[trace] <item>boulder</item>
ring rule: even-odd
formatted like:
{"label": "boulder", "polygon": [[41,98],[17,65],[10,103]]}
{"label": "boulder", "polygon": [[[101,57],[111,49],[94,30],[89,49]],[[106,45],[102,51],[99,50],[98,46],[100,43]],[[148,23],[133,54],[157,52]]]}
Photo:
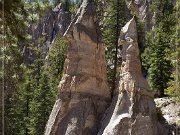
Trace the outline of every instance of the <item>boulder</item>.
{"label": "boulder", "polygon": [[168,134],[169,135],[179,135],[180,133],[180,102],[178,102],[175,98],[169,97],[166,97],[162,98],[156,98],[155,101],[158,113],[159,120],[162,125]]}
{"label": "boulder", "polygon": [[108,106],[110,98],[110,92],[107,84],[106,69],[105,51],[104,47],[102,43],[102,38],[96,18],[95,7],[93,0],[84,0],[77,13],[74,19],[71,23],[64,35],[69,42],[68,49],[67,59],[65,60],[64,73],[59,85],[59,91],[58,98],[54,106],[46,126],[45,135],[96,135],[99,130],[100,126],[100,122],[103,115]]}

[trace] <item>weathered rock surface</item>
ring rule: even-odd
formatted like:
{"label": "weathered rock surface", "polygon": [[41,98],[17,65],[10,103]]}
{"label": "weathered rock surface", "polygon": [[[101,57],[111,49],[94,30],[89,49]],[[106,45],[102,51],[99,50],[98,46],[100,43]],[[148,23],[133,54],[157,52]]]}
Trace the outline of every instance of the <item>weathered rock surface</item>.
{"label": "weathered rock surface", "polygon": [[137,34],[136,23],[133,17],[122,29],[119,44],[123,46],[122,53],[122,63],[119,82],[113,101],[107,113],[107,117],[105,118],[104,123],[98,135],[157,135],[158,133],[157,127],[158,125],[155,103],[154,104],[153,95],[149,91],[150,89],[147,82],[143,77],[141,70],[141,65],[137,38]]}
{"label": "weathered rock surface", "polygon": [[60,4],[56,6],[53,10],[44,15],[40,20],[39,24],[36,26],[34,26],[34,30],[32,34],[34,40],[38,40],[39,37],[45,36],[46,40],[47,41],[52,42],[56,36],[63,36],[63,35],[67,29],[71,21],[71,16],[70,12],[66,10],[64,6],[60,3]]}
{"label": "weathered rock surface", "polygon": [[179,135],[180,133],[180,103],[175,100],[175,99],[169,97],[165,97],[163,98],[159,98],[155,99],[156,106],[158,111],[158,114],[160,121],[167,131],[168,133],[168,135]]}
{"label": "weathered rock surface", "polygon": [[106,70],[105,56],[104,49],[101,39],[101,34],[98,26],[96,23],[95,8],[93,0],[84,0],[74,19],[65,34],[65,36],[69,42],[68,51],[68,55],[66,61],[65,60],[64,74],[60,83],[59,88],[59,95],[57,100],[54,106],[48,122],[46,126],[45,135],[96,135],[100,127],[100,120],[108,106],[108,102],[110,99],[110,93],[107,85]]}
{"label": "weathered rock surface", "polygon": [[[34,24],[31,24],[28,30],[28,33],[32,36],[32,40],[36,46],[38,46],[43,49],[41,50],[44,52],[48,52],[51,44],[55,39],[56,37],[61,36],[59,37],[63,36],[63,35],[67,29],[71,21],[71,16],[70,12],[66,10],[62,4],[60,2],[60,4],[56,6],[53,10],[48,12],[48,13],[41,17],[39,22],[38,25]],[[29,48],[28,47],[27,45],[22,45],[23,47],[23,54],[25,58],[26,64],[33,63],[36,58]],[[40,41],[42,42],[39,42]]]}
{"label": "weathered rock surface", "polygon": [[129,8],[131,10],[140,18],[142,22],[144,22],[145,25],[144,28],[145,31],[150,31],[154,25],[155,21],[154,23],[154,13],[151,12],[149,8],[151,3],[152,3],[152,0],[126,0],[127,5]]}
{"label": "weathered rock surface", "polygon": [[155,99],[155,101],[157,108],[161,110],[164,117],[168,122],[170,124],[180,124],[180,103],[179,103],[173,99],[171,98],[165,97],[167,98],[159,98]]}

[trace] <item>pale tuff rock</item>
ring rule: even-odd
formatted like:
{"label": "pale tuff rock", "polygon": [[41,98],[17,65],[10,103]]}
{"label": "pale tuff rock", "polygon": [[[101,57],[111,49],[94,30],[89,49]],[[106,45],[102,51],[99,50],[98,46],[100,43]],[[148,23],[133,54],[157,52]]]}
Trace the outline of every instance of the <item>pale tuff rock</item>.
{"label": "pale tuff rock", "polygon": [[[82,92],[87,94],[91,94],[95,95],[109,98],[109,92],[107,84],[106,69],[106,63],[105,59],[104,48],[101,39],[102,38],[99,29],[98,25],[96,23],[95,9],[94,2],[91,0],[84,0],[74,20],[73,20],[65,34],[65,35],[70,42],[70,44],[68,50],[68,58],[66,59],[63,79],[60,84],[60,91],[63,92],[69,92],[70,89],[71,92]],[[71,83],[72,84],[67,84],[65,83],[69,78]],[[71,89],[68,88],[70,87]]]}
{"label": "pale tuff rock", "polygon": [[133,13],[134,14],[138,17],[139,17],[142,22],[144,22],[145,26],[144,24],[144,30],[146,31],[150,31],[154,25],[155,21],[154,23],[154,13],[151,12],[149,8],[151,4],[152,0],[126,0],[126,3],[128,7]]}
{"label": "pale tuff rock", "polygon": [[64,69],[64,74],[60,83],[59,88],[59,95],[58,99],[55,104],[51,114],[48,122],[46,126],[45,135],[96,135],[100,127],[100,120],[106,109],[110,98],[110,93],[107,85],[106,68],[104,48],[101,39],[101,34],[98,26],[96,22],[95,9],[94,2],[91,0],[84,0],[74,19],[65,34],[65,36],[69,42],[67,60],[66,58]]}
{"label": "pale tuff rock", "polygon": [[[160,116],[158,117],[161,117],[160,121],[165,128],[168,134],[169,135],[179,135],[180,133],[180,102],[179,102],[173,98],[167,97],[163,97],[165,98],[161,98],[155,99],[156,106],[157,106],[158,113]],[[165,133],[164,135],[166,135]]]}
{"label": "pale tuff rock", "polygon": [[107,123],[102,126],[102,127],[98,135],[158,135],[157,126],[156,109],[152,94],[149,91],[150,89],[147,82],[143,77],[141,70],[141,65],[137,38],[137,34],[136,23],[133,17],[122,29],[120,39],[120,45],[122,45],[122,64],[120,72],[120,77],[118,86],[116,90],[116,93],[111,106],[109,112],[112,116],[107,114],[107,116],[103,123]]}

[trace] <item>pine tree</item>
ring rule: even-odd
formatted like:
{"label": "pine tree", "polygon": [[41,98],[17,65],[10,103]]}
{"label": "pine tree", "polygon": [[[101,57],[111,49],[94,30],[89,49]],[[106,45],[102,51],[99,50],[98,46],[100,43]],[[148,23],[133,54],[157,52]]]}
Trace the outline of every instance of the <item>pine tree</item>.
{"label": "pine tree", "polygon": [[7,134],[20,135],[24,135],[29,133],[28,129],[29,123],[29,106],[30,100],[32,97],[32,93],[34,89],[34,85],[32,80],[31,79],[31,71],[30,71],[26,69],[26,73],[24,76],[25,82],[16,84],[17,89],[15,93],[13,93],[13,95],[8,96],[6,102],[6,109],[5,107],[6,117],[6,128],[5,133]]}
{"label": "pine tree", "polygon": [[63,73],[64,63],[67,56],[67,45],[68,43],[66,39],[62,37],[57,38],[56,40],[50,48],[48,55],[48,60],[46,70],[49,74],[51,89],[52,87],[53,91],[57,91],[57,87],[59,83],[59,82],[61,79]]}
{"label": "pine tree", "polygon": [[170,53],[170,47],[168,39],[166,38],[167,36],[162,31],[161,32],[162,28],[157,29],[157,27],[155,32],[154,30],[154,33],[148,48],[150,50],[146,50],[145,53],[148,51],[149,51],[147,55],[146,60],[147,60],[149,65],[148,69],[150,85],[154,90],[158,90],[159,92],[159,96],[164,96],[164,91],[168,86],[167,84],[168,82],[171,78],[172,67],[170,57],[168,56]]}
{"label": "pine tree", "polygon": [[165,90],[168,86],[168,82],[171,80],[172,66],[170,55],[171,53],[171,39],[170,34],[171,36],[173,31],[172,31],[171,27],[176,23],[172,19],[173,11],[174,13],[172,2],[171,2],[167,0],[159,0],[161,1],[156,1],[153,3],[153,7],[156,12],[156,22],[154,30],[148,34],[147,33],[146,43],[146,47],[145,51],[143,55],[143,63],[147,70],[148,70],[149,80],[151,88],[157,92],[159,97],[161,97],[165,96],[164,93]]}
{"label": "pine tree", "polygon": [[171,57],[173,65],[173,71],[172,78],[174,79],[169,82],[169,86],[167,90],[167,93],[172,96],[177,97],[178,100],[180,100],[180,38],[179,40],[180,32],[180,18],[179,20],[180,14],[180,0],[177,0],[176,2],[175,11],[176,11],[173,17],[175,17],[172,19],[176,20],[176,24],[173,28],[174,35],[173,33],[172,37],[172,41],[171,39],[172,45],[172,50],[171,48],[172,52],[172,57]]}
{"label": "pine tree", "polygon": [[48,75],[46,72],[42,72],[41,75],[39,82],[39,86],[37,86],[35,91],[33,93],[33,98],[30,104],[30,110],[31,114],[30,119],[30,128],[29,126],[30,134],[32,135],[36,135],[43,134],[44,132],[45,126],[48,119],[55,99],[54,94],[55,96],[55,91],[51,91],[53,90],[51,89]]}
{"label": "pine tree", "polygon": [[10,134],[14,131],[17,132],[15,131],[19,130],[14,127],[20,125],[20,121],[16,121],[15,118],[20,118],[19,112],[15,108],[19,109],[18,108],[15,103],[16,99],[16,94],[18,87],[17,83],[18,84],[20,84],[23,80],[23,75],[24,71],[22,67],[23,59],[20,49],[20,48],[19,44],[25,40],[28,40],[28,35],[24,30],[25,26],[26,28],[25,21],[25,17],[26,13],[24,11],[23,3],[21,0],[14,2],[10,0],[3,3],[2,2],[1,0],[0,4],[5,8],[1,8],[1,16],[3,12],[4,13],[3,20],[3,24],[1,21],[1,28],[0,28],[3,35],[1,35],[2,42],[1,53],[4,55],[0,59],[5,68],[1,69],[1,79],[2,92],[4,91],[4,97],[1,98],[4,99],[5,106],[4,115],[5,120],[4,118],[5,125],[0,126],[3,128],[3,126],[6,130],[2,129],[4,133]]}
{"label": "pine tree", "polygon": [[29,133],[29,134],[34,135],[36,135],[43,134],[47,120],[48,120],[50,113],[51,110],[56,98],[57,93],[57,89],[59,81],[62,76],[62,73],[66,56],[66,51],[67,41],[63,38],[57,38],[50,48],[50,49],[46,63],[44,63],[40,64],[40,70],[38,67],[38,63],[41,61],[45,61],[40,56],[43,56],[42,54],[42,50],[40,51],[42,55],[40,55],[39,54],[39,59],[35,59],[38,61],[35,61],[33,65],[35,66],[31,69],[33,69],[35,73],[33,78],[35,78],[32,80],[35,80],[34,85],[33,95],[32,99],[29,104],[30,110],[29,109],[30,114],[29,119],[30,119],[30,123],[28,127]]}
{"label": "pine tree", "polygon": [[[4,3],[4,21],[3,26],[5,30],[3,34],[2,38],[4,38],[4,48],[1,48],[1,53],[3,53],[3,57],[1,59],[3,62],[5,68],[1,70],[1,77],[4,78],[4,84],[5,98],[5,133],[7,134],[22,135],[26,134],[26,135],[30,134],[29,130],[30,122],[30,105],[32,98],[32,93],[36,89],[34,83],[35,85],[36,79],[33,75],[35,71],[31,70],[31,63],[32,61],[27,64],[24,59],[22,53],[22,48],[26,47],[29,48],[28,58],[29,60],[30,55],[34,49],[31,41],[31,36],[27,34],[28,25],[31,23],[37,23],[36,18],[37,10],[39,11],[39,17],[44,13],[45,7],[47,3],[43,5],[41,2],[35,2],[30,3],[19,0],[14,2],[12,1],[8,1]],[[35,9],[36,7],[36,13],[34,12],[28,15],[28,12],[32,11],[32,4]],[[30,70],[30,75],[29,73]]]}
{"label": "pine tree", "polygon": [[115,0],[111,0],[113,1],[108,1],[108,6],[110,7],[106,10],[108,11],[103,11],[106,13],[105,17],[103,21],[103,36],[106,47],[106,54],[108,73],[108,80],[111,88],[112,94],[113,96],[113,92],[115,88],[116,84],[117,67],[121,64],[121,58],[120,53],[121,49],[118,45],[119,35],[120,37],[120,31],[121,29],[124,25],[127,19],[124,13],[126,9],[126,5],[124,0],[123,1]]}

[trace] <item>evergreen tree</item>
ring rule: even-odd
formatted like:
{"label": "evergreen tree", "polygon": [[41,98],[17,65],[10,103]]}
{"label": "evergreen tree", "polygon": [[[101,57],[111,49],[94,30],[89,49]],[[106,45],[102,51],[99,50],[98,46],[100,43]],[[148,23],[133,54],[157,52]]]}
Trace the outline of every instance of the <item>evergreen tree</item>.
{"label": "evergreen tree", "polygon": [[48,54],[48,60],[46,68],[46,70],[49,74],[50,81],[50,85],[52,89],[52,91],[57,91],[57,87],[59,83],[59,82],[61,79],[63,73],[64,63],[67,56],[67,45],[68,43],[66,39],[61,37],[57,38],[56,40],[51,47]]}
{"label": "evergreen tree", "polygon": [[[58,83],[62,76],[62,73],[66,56],[66,51],[67,41],[63,38],[57,38],[50,48],[50,49],[46,63],[42,63],[43,65],[44,66],[40,66],[40,71],[38,68],[36,64],[37,63],[44,59],[40,59],[32,64],[36,67],[31,68],[35,71],[35,74],[33,78],[36,80],[34,84],[33,97],[31,101],[29,106],[30,108],[30,118],[29,116],[30,121],[29,130],[29,134],[34,135],[36,135],[43,134],[47,120],[48,120],[50,113],[51,110],[56,98],[57,92]],[[42,55],[43,54],[39,55],[42,56]]]}
{"label": "evergreen tree", "polygon": [[[2,38],[4,38],[4,48],[1,48],[1,53],[4,55],[0,58],[4,65],[4,69],[1,69],[1,80],[4,81],[3,88],[5,92],[5,108],[4,112],[5,116],[5,131],[1,131],[9,135],[13,134],[18,135],[30,134],[29,130],[30,122],[30,105],[32,98],[32,92],[35,90],[34,83],[36,79],[29,73],[29,69],[33,75],[35,71],[31,71],[30,64],[25,63],[22,53],[22,49],[25,45],[30,50],[34,50],[32,45],[31,38],[27,33],[28,25],[37,22],[35,18],[42,16],[40,14],[43,14],[44,9],[47,3],[43,5],[41,2],[34,2],[30,3],[19,0],[14,2],[12,1],[8,1],[4,3],[4,11],[0,12],[4,12],[4,21],[3,25],[4,31]],[[29,50],[28,59],[29,59],[31,52]],[[37,16],[37,10],[39,11],[39,16]],[[36,13],[30,11],[36,10]],[[0,4],[3,4],[2,1]],[[31,14],[28,14],[29,11]]]}
{"label": "evergreen tree", "polygon": [[20,49],[20,48],[19,44],[25,40],[28,40],[28,33],[27,35],[24,29],[26,26],[25,22],[26,20],[26,14],[24,11],[23,2],[20,0],[14,2],[10,0],[3,3],[1,0],[0,4],[2,8],[1,9],[1,15],[3,15],[3,24],[1,20],[1,26],[0,28],[2,33],[1,38],[3,42],[1,42],[3,46],[1,48],[1,59],[0,59],[2,63],[4,68],[0,69],[1,75],[2,92],[4,92],[4,96],[2,93],[2,99],[4,102],[4,108],[3,105],[1,109],[5,108],[4,109],[4,125],[0,126],[3,127],[2,132],[9,134],[10,134],[15,130],[19,130],[14,127],[20,125],[20,121],[16,121],[15,118],[20,118],[18,112],[18,110],[15,111],[16,104],[15,106],[14,102],[16,97],[16,93],[18,89],[18,85],[17,84],[21,83],[23,80],[23,75],[24,71],[22,67],[23,59]]}
{"label": "evergreen tree", "polygon": [[174,79],[169,82],[169,86],[167,90],[167,93],[173,96],[177,97],[178,100],[180,100],[180,38],[179,40],[180,34],[180,18],[179,20],[180,16],[180,0],[177,0],[176,2],[175,11],[176,11],[173,19],[176,20],[176,25],[173,27],[172,25],[174,32],[173,30],[174,34],[172,36],[172,41],[171,39],[172,45],[171,49],[172,51],[172,55],[171,59],[173,64],[173,71],[172,78]]}
{"label": "evergreen tree", "polygon": [[119,35],[120,37],[120,31],[126,22],[126,18],[127,19],[124,13],[126,9],[126,5],[124,0],[121,1],[117,0],[111,0],[106,2],[108,2],[108,7],[107,11],[103,11],[106,13],[105,17],[103,21],[103,36],[106,47],[106,54],[108,74],[108,79],[111,89],[112,95],[115,88],[116,84],[117,67],[121,64],[121,60],[120,55],[121,49],[118,45]]}
{"label": "evergreen tree", "polygon": [[156,28],[156,30],[150,40],[152,41],[148,43],[149,45],[148,49],[145,50],[146,55],[149,57],[145,56],[147,60],[143,60],[145,61],[149,64],[146,65],[150,66],[148,68],[149,80],[151,88],[158,91],[159,92],[158,95],[162,97],[164,96],[164,91],[168,86],[167,84],[171,78],[172,67],[170,57],[169,58],[170,50],[170,41],[167,41],[170,39],[165,38],[168,36],[162,32],[162,28]]}
{"label": "evergreen tree", "polygon": [[24,78],[26,81],[21,84],[20,83],[16,84],[17,90],[13,95],[7,96],[5,112],[6,113],[5,117],[6,127],[5,133],[9,135],[13,134],[14,135],[24,135],[29,133],[28,129],[29,123],[29,106],[30,100],[32,97],[32,93],[34,89],[34,85],[32,80],[31,79],[31,71],[27,70]]}
{"label": "evergreen tree", "polygon": [[39,86],[36,86],[36,88],[34,92],[33,93],[33,98],[30,104],[30,112],[31,114],[30,119],[30,123],[29,130],[31,135],[39,135],[44,133],[45,126],[48,120],[50,113],[51,110],[54,103],[54,98],[55,100],[54,94],[56,92],[51,90],[48,76],[46,72],[42,72],[41,75],[39,82]]}
{"label": "evergreen tree", "polygon": [[147,35],[146,47],[145,51],[143,55],[143,59],[144,65],[148,71],[149,76],[149,80],[151,88],[157,92],[159,97],[163,97],[165,89],[168,87],[168,82],[170,81],[171,77],[172,69],[172,65],[170,57],[171,51],[171,39],[170,34],[171,36],[173,32],[171,28],[173,25],[174,27],[175,22],[172,18],[173,12],[174,12],[172,2],[167,0],[159,0],[161,1],[156,1],[153,3],[153,7],[156,12],[156,22],[154,30],[148,34]]}

